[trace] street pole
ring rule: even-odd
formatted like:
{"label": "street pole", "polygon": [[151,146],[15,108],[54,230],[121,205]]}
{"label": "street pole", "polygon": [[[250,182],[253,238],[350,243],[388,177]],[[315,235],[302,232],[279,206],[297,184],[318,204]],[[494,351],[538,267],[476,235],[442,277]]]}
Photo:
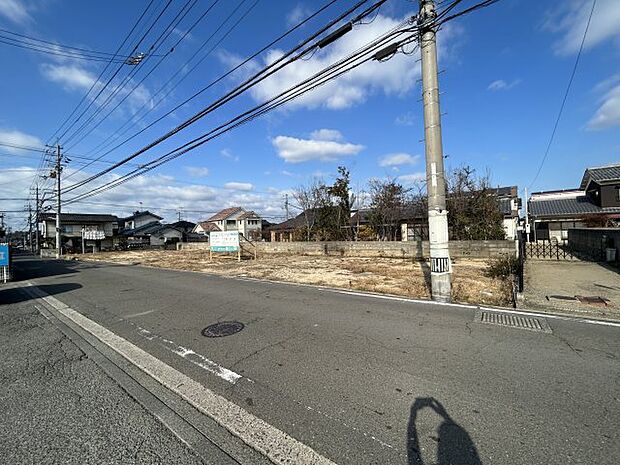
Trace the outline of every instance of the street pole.
{"label": "street pole", "polygon": [[529,209],[527,188],[525,188],[525,222],[526,242],[529,243],[530,241],[530,232],[529,213]]}
{"label": "street pole", "polygon": [[32,254],[35,251],[33,249],[32,222],[33,224],[32,209],[30,202],[28,206],[29,210],[29,214],[28,218],[30,219],[28,221],[29,227],[28,239],[29,247]]}
{"label": "street pole", "polygon": [[434,0],[420,0],[420,12],[418,21],[420,25],[420,41],[424,114],[425,137],[426,177],[427,184],[431,270],[431,295],[433,300],[448,303],[451,299],[451,266],[448,243],[448,228],[446,204],[446,188],[443,157],[437,62],[436,37],[436,29],[433,23],[436,16]]}
{"label": "street pole", "polygon": [[59,260],[62,254],[61,239],[61,174],[62,169],[61,164],[61,148],[59,144],[57,144],[56,170],[57,190],[57,203],[56,226],[56,258]]}
{"label": "street pole", "polygon": [[35,197],[36,201],[35,208],[35,237],[36,235],[35,242],[36,246],[35,250],[38,255],[40,249],[39,228],[39,212],[40,210],[39,191],[38,183],[35,188]]}

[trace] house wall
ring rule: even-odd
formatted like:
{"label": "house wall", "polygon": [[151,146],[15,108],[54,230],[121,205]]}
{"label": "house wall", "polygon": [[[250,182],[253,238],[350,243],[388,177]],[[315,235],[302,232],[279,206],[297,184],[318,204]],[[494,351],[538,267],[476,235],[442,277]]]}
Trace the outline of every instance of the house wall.
{"label": "house wall", "polygon": [[503,228],[505,232],[505,236],[507,240],[515,240],[517,236],[517,232],[518,218],[503,218]]}
{"label": "house wall", "polygon": [[[380,257],[418,259],[429,257],[429,245],[428,241],[389,242],[385,241],[363,242],[341,241],[332,241],[328,242],[257,242],[257,256],[275,254],[302,255],[329,255],[359,257]],[[449,244],[452,258],[488,258],[506,255],[516,255],[516,241],[452,241]],[[181,243],[176,245],[178,250],[208,250],[209,245],[205,243]]]}
{"label": "house wall", "polygon": [[[110,221],[105,223],[84,223],[86,224],[69,223],[61,224],[61,227],[65,230],[62,234],[63,237],[81,237],[82,233],[82,227],[85,226],[104,231],[106,237],[113,237],[114,224]],[[55,238],[56,228],[55,220],[53,221],[46,220],[42,231],[45,238]]]}
{"label": "house wall", "polygon": [[171,240],[178,239],[179,243],[182,240],[183,234],[182,232],[173,229],[169,229],[161,233],[154,234],[150,236],[150,245],[157,246],[164,245],[167,241],[170,242]]}
{"label": "house wall", "polygon": [[619,190],[620,192],[620,183],[619,183],[615,185],[607,185],[601,186],[600,191],[601,192],[600,197],[601,207],[620,207]]}
{"label": "house wall", "polygon": [[568,233],[568,244],[572,249],[586,254],[590,254],[594,251],[600,251],[604,257],[605,247],[611,240],[613,243],[613,247],[620,251],[620,228],[577,228],[571,229]]}
{"label": "house wall", "polygon": [[136,229],[154,221],[158,221],[160,219],[152,215],[143,215],[145,216],[140,216],[131,221],[131,222],[135,223],[131,229]]}

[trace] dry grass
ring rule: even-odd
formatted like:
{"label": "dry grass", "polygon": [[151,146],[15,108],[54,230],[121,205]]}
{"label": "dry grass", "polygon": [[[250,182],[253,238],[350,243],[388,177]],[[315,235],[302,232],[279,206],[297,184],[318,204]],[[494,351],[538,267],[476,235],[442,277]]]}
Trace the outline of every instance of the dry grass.
{"label": "dry grass", "polygon": [[[149,250],[76,255],[75,258],[87,260],[137,264],[171,269],[197,271],[229,276],[242,276],[289,282],[318,285],[399,295],[418,298],[430,298],[427,280],[430,272],[426,263],[390,258],[370,258],[354,257],[273,255],[261,257],[257,260],[244,260],[238,263],[233,256],[218,256],[210,262],[208,251],[198,250],[164,251]],[[484,260],[456,260],[453,267],[453,299],[458,302],[494,305],[505,305],[510,303],[510,287],[508,283],[483,275],[488,263]]]}

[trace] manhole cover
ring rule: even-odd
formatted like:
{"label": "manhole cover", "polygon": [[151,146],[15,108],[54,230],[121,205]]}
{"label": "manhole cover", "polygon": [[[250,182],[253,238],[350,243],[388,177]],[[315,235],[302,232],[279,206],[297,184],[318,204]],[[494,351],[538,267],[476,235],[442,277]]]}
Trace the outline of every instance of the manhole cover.
{"label": "manhole cover", "polygon": [[222,337],[232,335],[239,332],[244,328],[244,324],[240,322],[236,321],[231,321],[227,322],[221,322],[213,324],[209,326],[202,330],[202,335],[209,338]]}
{"label": "manhole cover", "polygon": [[474,322],[515,328],[548,333],[552,332],[550,326],[544,318],[517,315],[507,313],[484,311],[476,311]]}

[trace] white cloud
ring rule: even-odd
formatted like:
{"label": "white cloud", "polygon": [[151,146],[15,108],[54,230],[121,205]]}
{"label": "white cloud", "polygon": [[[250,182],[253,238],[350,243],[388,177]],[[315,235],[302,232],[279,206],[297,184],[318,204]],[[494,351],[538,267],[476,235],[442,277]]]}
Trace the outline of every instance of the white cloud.
{"label": "white cloud", "polygon": [[[103,86],[103,83],[97,81],[95,75],[86,69],[76,64],[52,64],[46,63],[41,65],[41,71],[44,77],[53,82],[62,85],[65,90],[72,91],[87,92],[96,81],[94,90],[89,94],[89,98],[95,98]],[[122,88],[113,96],[113,94],[121,81],[114,82],[106,88],[96,100],[96,104],[101,105],[109,99],[112,100],[106,105],[109,110],[115,107],[118,102],[126,97],[125,101],[131,112],[134,113],[145,104],[151,102],[151,92],[142,84],[136,86],[135,80],[131,79],[124,83]]]}
{"label": "white cloud", "polygon": [[253,190],[254,185],[250,183],[240,182],[227,182],[224,186],[226,189],[242,191],[249,191]]}
{"label": "white cloud", "polygon": [[[324,161],[334,161],[343,157],[355,155],[365,148],[364,146],[356,144],[341,142],[342,136],[338,131],[323,129],[312,133],[311,139],[303,139],[286,136],[278,136],[272,139],[272,143],[278,152],[278,156],[289,163],[298,163],[315,160]],[[333,138],[330,140],[325,140],[325,136]],[[335,136],[338,140],[332,140]]]}
{"label": "white cloud", "polygon": [[53,82],[61,84],[68,90],[88,90],[92,86],[96,79],[95,76],[86,70],[78,66],[70,65],[61,65],[43,64],[41,67],[43,73],[45,77]]}
{"label": "white cloud", "polygon": [[[19,130],[0,129],[0,141],[15,145],[20,145],[24,146],[41,148],[45,145],[38,137],[18,131]],[[2,146],[2,151],[13,153],[27,153],[22,150],[7,146]]]}
{"label": "white cloud", "polygon": [[236,162],[238,162],[240,158],[237,155],[233,154],[231,150],[225,148],[220,151],[220,154],[224,157],[232,160]]}
{"label": "white cloud", "polygon": [[488,85],[487,89],[491,91],[496,91],[509,90],[513,88],[521,83],[521,79],[514,79],[513,81],[509,82],[499,79],[501,80],[496,80],[492,82]]}
{"label": "white cloud", "polygon": [[417,172],[417,173],[408,174],[406,175],[402,175],[397,178],[401,183],[406,184],[415,184],[426,180],[426,176],[425,173],[421,172]]}
{"label": "white cloud", "polygon": [[[570,55],[576,53],[580,46],[592,5],[591,1],[571,0],[559,3],[560,5],[556,10],[549,12],[543,26],[548,30],[562,36],[553,45],[554,52],[559,55]],[[620,39],[620,11],[618,0],[598,0],[594,12],[584,45],[585,49],[589,49],[609,39]]]}
{"label": "white cloud", "polygon": [[16,0],[0,0],[0,15],[5,17],[15,23],[19,24],[23,24],[32,21],[32,18],[29,13],[24,3]]}
{"label": "white cloud", "polygon": [[340,131],[332,129],[321,129],[311,132],[311,138],[315,140],[328,141],[342,141],[343,137]]}
{"label": "white cloud", "polygon": [[[388,95],[405,95],[413,88],[421,72],[414,57],[398,54],[386,62],[371,61],[357,68],[287,104],[287,108],[310,108],[325,107],[331,109],[344,109],[363,102],[372,94],[381,93]],[[262,102],[295,85],[356,50],[398,25],[402,20],[379,14],[372,23],[356,27],[342,39],[317,52],[309,60],[299,60],[287,66],[253,88],[250,93],[256,101]],[[284,51],[275,49],[267,52],[260,62],[255,61],[251,64],[254,69],[261,67],[281,57]],[[219,57],[226,63],[239,62],[228,57]],[[450,28],[446,28],[443,36],[449,35]]]}
{"label": "white cloud", "polygon": [[598,130],[605,129],[616,126],[620,126],[620,85],[617,85],[607,92],[603,97],[599,108],[587,124],[587,128],[593,130]]}
{"label": "white cloud", "polygon": [[296,25],[311,14],[311,10],[306,6],[300,3],[299,3],[286,15],[286,24],[288,28]]}
{"label": "white cloud", "polygon": [[410,111],[398,116],[395,120],[395,124],[402,126],[413,126],[416,119],[416,117],[413,112]]}
{"label": "white cloud", "polygon": [[419,161],[420,155],[411,155],[407,153],[394,153],[386,155],[379,160],[379,165],[383,167],[398,166],[408,164],[415,164]]}
{"label": "white cloud", "polygon": [[206,167],[204,167],[186,166],[185,169],[190,176],[195,177],[205,177],[209,175],[209,169]]}

